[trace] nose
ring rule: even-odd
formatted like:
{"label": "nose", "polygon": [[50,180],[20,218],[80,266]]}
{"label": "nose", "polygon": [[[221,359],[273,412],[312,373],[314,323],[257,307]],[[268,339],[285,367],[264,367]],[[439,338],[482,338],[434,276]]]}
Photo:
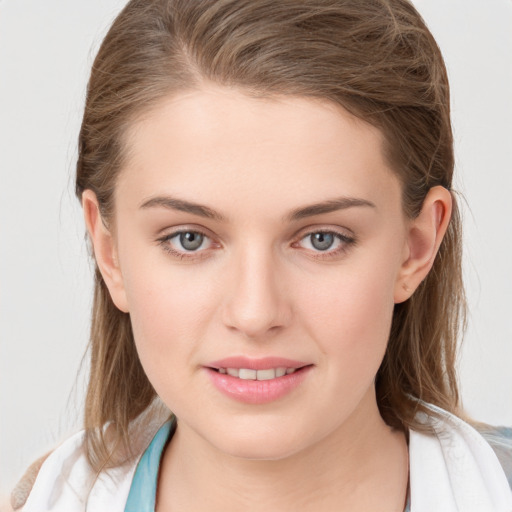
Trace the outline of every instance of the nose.
{"label": "nose", "polygon": [[236,331],[247,338],[256,339],[263,339],[281,330],[289,324],[291,316],[291,306],[287,296],[285,279],[270,250],[247,250],[240,254],[232,261],[231,270],[226,276],[228,283],[226,287],[227,291],[224,302],[223,319],[225,325],[231,330]]}

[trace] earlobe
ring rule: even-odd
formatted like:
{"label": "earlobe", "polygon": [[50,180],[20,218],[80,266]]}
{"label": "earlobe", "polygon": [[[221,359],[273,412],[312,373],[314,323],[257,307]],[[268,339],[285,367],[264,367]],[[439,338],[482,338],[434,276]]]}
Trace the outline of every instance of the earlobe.
{"label": "earlobe", "polygon": [[426,277],[431,269],[440,246],[449,224],[452,210],[452,197],[450,191],[441,186],[436,186],[429,191],[424,201],[420,214],[415,218],[411,220],[408,228],[406,254],[396,281],[394,299],[396,303],[401,303],[408,299]]}
{"label": "earlobe", "polygon": [[96,262],[109,291],[112,299],[117,308],[124,312],[128,313],[128,308],[121,269],[119,263],[115,241],[111,232],[105,225],[101,216],[96,195],[90,190],[85,190],[82,195],[82,204],[86,226],[91,242]]}

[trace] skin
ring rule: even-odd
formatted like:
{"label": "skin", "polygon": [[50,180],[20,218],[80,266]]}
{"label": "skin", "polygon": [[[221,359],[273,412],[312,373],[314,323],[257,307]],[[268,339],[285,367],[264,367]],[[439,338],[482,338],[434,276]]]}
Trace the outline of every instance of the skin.
{"label": "skin", "polygon": [[[440,186],[430,190],[420,215],[412,221],[404,216],[401,203],[401,185],[383,157],[381,132],[335,105],[316,100],[293,97],[254,99],[237,90],[208,85],[167,99],[132,125],[128,138],[129,155],[115,190],[115,215],[109,232],[100,218],[95,194],[87,190],[83,197],[84,212],[97,261],[117,308],[130,313],[139,356],[153,387],[179,420],[176,434],[164,453],[159,479],[157,511],[275,510],[328,511],[403,511],[408,477],[406,436],[389,428],[379,415],[373,382],[386,348],[394,304],[408,299],[429,271],[449,221],[452,196]],[[202,367],[215,360],[233,355],[253,357],[280,356],[313,364],[303,383],[286,396],[267,404],[244,404],[227,397],[214,387]],[[372,205],[358,205],[292,220],[288,218],[295,209],[339,198],[357,198]],[[205,205],[221,215],[223,220],[162,206],[162,197],[171,197]],[[198,251],[186,251],[174,235],[177,229],[202,232],[207,236]],[[313,245],[311,235],[320,231],[336,233],[331,247],[322,251]],[[168,249],[187,255],[182,259]]]}

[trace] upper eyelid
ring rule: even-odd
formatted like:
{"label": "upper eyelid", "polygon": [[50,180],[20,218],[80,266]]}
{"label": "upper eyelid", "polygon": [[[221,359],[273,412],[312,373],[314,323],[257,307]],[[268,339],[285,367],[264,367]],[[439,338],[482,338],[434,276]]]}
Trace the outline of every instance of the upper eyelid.
{"label": "upper eyelid", "polygon": [[160,230],[157,236],[156,241],[161,242],[175,237],[180,234],[189,232],[196,233],[200,234],[212,241],[219,238],[214,235],[212,235],[210,231],[205,228],[193,227],[184,226],[186,227],[167,228]]}
{"label": "upper eyelid", "polygon": [[346,238],[355,238],[355,234],[347,228],[321,227],[310,227],[312,226],[301,229],[295,236],[296,240],[300,240],[305,237],[312,234],[317,233],[331,233]]}
{"label": "upper eyelid", "polygon": [[[197,229],[178,229],[165,234],[164,234],[157,239],[158,242],[163,242],[168,241],[176,237],[181,234],[190,232],[199,234],[206,238],[210,240],[211,243],[215,243],[214,238],[208,234],[201,230]],[[183,251],[186,252],[195,252],[193,251]],[[202,251],[195,251],[198,252],[204,252]]]}
{"label": "upper eyelid", "polygon": [[[296,244],[300,242],[309,236],[316,233],[333,234],[335,238],[336,238],[343,244],[352,244],[356,242],[355,237],[344,234],[337,231],[329,230],[318,230],[312,231],[306,233],[302,236],[300,236],[294,244]],[[327,254],[332,252],[336,252],[338,249],[330,250],[329,249],[325,251],[314,251],[317,252]]]}
{"label": "upper eyelid", "polygon": [[317,233],[328,234],[332,234],[335,236],[346,239],[353,238],[353,236],[338,231],[332,230],[317,230],[313,231],[307,232],[303,235],[299,236],[299,240],[303,240],[302,239]]}

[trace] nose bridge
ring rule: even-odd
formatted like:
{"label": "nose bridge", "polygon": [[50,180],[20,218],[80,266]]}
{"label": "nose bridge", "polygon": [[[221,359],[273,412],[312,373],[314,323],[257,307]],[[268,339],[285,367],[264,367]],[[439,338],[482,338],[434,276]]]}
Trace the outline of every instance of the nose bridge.
{"label": "nose bridge", "polygon": [[255,338],[262,337],[271,330],[275,331],[279,327],[285,326],[289,319],[289,307],[282,275],[279,271],[279,266],[274,252],[268,243],[245,243],[234,252],[230,265],[229,279],[231,282],[229,288],[229,295],[225,304],[224,320],[227,326],[238,331],[248,337]]}

